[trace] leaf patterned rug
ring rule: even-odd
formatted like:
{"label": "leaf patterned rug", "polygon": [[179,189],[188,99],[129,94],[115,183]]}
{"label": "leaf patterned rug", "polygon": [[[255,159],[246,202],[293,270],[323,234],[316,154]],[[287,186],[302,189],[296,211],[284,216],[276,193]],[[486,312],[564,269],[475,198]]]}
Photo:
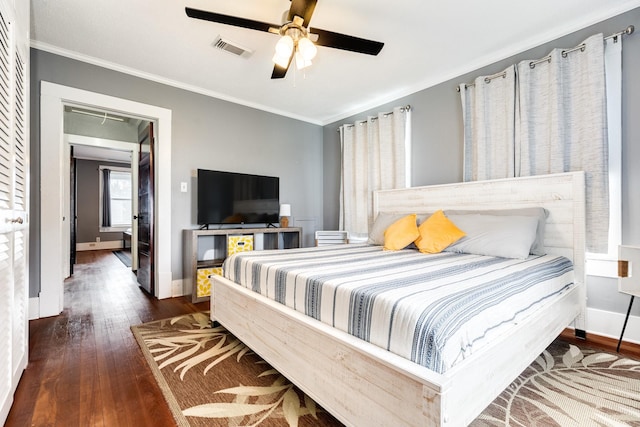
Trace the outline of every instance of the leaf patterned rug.
{"label": "leaf patterned rug", "polygon": [[[211,328],[208,313],[200,312],[134,326],[132,330],[179,426],[338,426],[342,425],[230,333],[221,327]],[[492,426],[640,426],[640,361],[556,340],[472,423],[473,427]]]}

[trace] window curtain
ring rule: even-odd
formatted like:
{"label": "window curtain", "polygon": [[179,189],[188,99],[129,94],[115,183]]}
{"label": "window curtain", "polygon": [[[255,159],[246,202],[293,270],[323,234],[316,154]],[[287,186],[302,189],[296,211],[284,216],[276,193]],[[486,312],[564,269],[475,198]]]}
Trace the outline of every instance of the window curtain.
{"label": "window curtain", "polygon": [[339,127],[342,156],[340,204],[340,218],[339,229],[349,231],[351,236],[364,238],[368,235],[369,227],[373,222],[373,190],[403,188],[408,186],[410,171],[408,156],[410,152],[410,107],[397,107],[390,113],[383,113],[370,117],[365,121]]}
{"label": "window curtain", "polygon": [[604,36],[598,33],[584,41],[577,50],[570,52],[556,48],[542,61],[523,61],[518,64],[518,111],[516,117],[516,145],[521,149],[516,168],[516,176],[526,176],[584,170],[586,177],[586,211],[587,249],[591,252],[607,252],[609,216],[608,167],[608,149],[604,51]]}
{"label": "window curtain", "polygon": [[111,227],[111,201],[110,180],[110,176],[111,170],[103,167],[102,172],[102,181],[103,185],[102,192],[102,227]]}
{"label": "window curtain", "polygon": [[479,76],[472,85],[461,84],[460,91],[462,100],[464,123],[464,166],[463,173],[464,181],[470,181],[513,177],[515,168],[514,139],[516,93],[515,74],[515,66],[511,66],[501,73],[491,76]]}
{"label": "window curtain", "polygon": [[[465,159],[464,180],[472,180],[545,174],[584,170],[587,178],[586,199],[587,249],[592,252],[607,252],[609,217],[609,134],[620,133],[621,122],[618,117],[616,125],[608,124],[607,105],[620,104],[620,87],[621,42],[612,51],[600,33],[587,39],[575,49],[555,49],[544,59],[521,61],[516,67],[514,77],[515,97],[501,96],[494,83],[508,84],[507,79],[479,77],[472,86],[460,85],[465,135],[464,147]],[[508,172],[512,165],[504,167],[513,154],[513,173]],[[502,107],[486,100],[489,96],[496,103],[504,102]],[[512,148],[507,140],[513,128]],[[605,82],[607,76],[618,83]],[[505,128],[503,132],[495,132],[501,127]],[[503,146],[501,158],[499,144]],[[605,66],[605,47],[607,56]]]}

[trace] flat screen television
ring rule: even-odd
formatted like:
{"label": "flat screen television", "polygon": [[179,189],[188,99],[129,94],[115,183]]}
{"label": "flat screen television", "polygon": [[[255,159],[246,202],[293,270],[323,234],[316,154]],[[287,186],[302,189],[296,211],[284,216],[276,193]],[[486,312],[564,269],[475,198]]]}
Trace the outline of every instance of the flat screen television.
{"label": "flat screen television", "polygon": [[273,177],[229,172],[198,169],[197,174],[197,223],[202,226],[230,224],[273,224],[279,222],[279,177]]}

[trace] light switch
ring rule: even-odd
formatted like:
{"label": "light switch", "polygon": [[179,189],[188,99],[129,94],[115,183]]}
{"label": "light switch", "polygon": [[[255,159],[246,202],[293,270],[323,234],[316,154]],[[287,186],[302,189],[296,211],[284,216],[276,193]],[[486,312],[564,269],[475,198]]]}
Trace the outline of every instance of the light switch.
{"label": "light switch", "polygon": [[186,192],[188,191],[187,182],[181,182],[180,191],[182,192]]}

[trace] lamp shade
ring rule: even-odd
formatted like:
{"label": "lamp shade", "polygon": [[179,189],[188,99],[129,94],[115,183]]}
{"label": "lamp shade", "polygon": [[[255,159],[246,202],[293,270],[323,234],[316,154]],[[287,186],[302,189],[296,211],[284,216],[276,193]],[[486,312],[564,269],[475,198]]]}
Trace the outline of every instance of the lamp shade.
{"label": "lamp shade", "polygon": [[280,207],[280,211],[279,216],[284,217],[292,216],[291,215],[291,205],[289,204],[281,204]]}
{"label": "lamp shade", "polygon": [[285,35],[276,43],[275,50],[278,55],[289,57],[294,49],[294,42],[290,35]]}
{"label": "lamp shade", "polygon": [[312,65],[312,64],[311,60],[305,60],[302,55],[298,50],[295,55],[296,65],[297,69],[301,70],[302,69]]}
{"label": "lamp shade", "polygon": [[297,48],[300,53],[305,61],[310,61],[316,56],[317,50],[316,46],[306,37],[302,37],[298,42]]}
{"label": "lamp shade", "polygon": [[272,60],[278,65],[283,68],[287,68],[293,51],[295,47],[293,39],[288,35],[284,35],[278,42],[275,47],[275,53]]}

